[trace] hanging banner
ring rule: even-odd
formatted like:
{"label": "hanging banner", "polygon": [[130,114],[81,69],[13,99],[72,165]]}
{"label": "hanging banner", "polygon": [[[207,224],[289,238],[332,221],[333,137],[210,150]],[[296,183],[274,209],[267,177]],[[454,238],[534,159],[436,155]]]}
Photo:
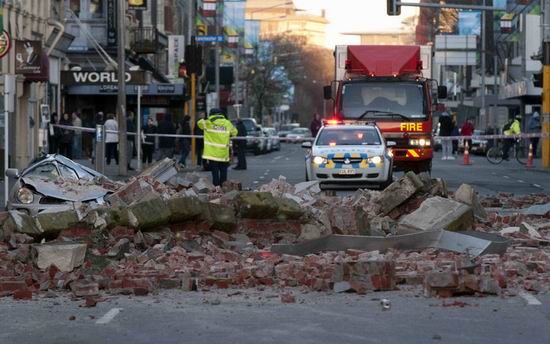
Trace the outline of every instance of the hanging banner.
{"label": "hanging banner", "polygon": [[168,76],[176,80],[179,76],[179,63],[184,59],[185,53],[185,36],[181,35],[170,35],[168,38]]}
{"label": "hanging banner", "polygon": [[2,34],[0,34],[0,59],[4,57],[9,51],[11,47],[11,40],[9,35],[7,31],[2,31]]}
{"label": "hanging banner", "polygon": [[108,46],[112,47],[117,46],[117,4],[115,0],[107,0],[107,42]]}
{"label": "hanging banner", "polygon": [[15,45],[15,55],[16,63],[15,74],[38,74],[42,73],[42,61],[41,57],[42,51],[42,45],[41,41],[21,40],[16,40]]}
{"label": "hanging banner", "polygon": [[259,42],[260,30],[260,21],[254,20],[245,20],[245,39],[244,37],[245,44],[245,55],[252,55]]}
{"label": "hanging banner", "polygon": [[131,10],[147,10],[147,0],[128,0],[128,9]]}

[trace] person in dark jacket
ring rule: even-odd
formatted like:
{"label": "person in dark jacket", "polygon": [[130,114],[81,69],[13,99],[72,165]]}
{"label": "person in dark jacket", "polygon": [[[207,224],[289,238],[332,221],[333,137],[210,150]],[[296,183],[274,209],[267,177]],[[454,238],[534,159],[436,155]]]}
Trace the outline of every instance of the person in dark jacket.
{"label": "person in dark jacket", "polygon": [[316,114],[315,112],[314,117],[310,125],[310,130],[314,139],[317,135],[317,134],[322,126],[321,116],[317,113]]}
{"label": "person in dark jacket", "polygon": [[142,129],[141,137],[142,141],[142,164],[151,164],[152,162],[153,155],[155,144],[155,136],[148,136],[148,134],[157,134],[157,127],[155,126],[153,118],[149,117],[146,125]]}
{"label": "person in dark jacket", "polygon": [[[204,143],[203,138],[196,138],[196,149],[195,147],[196,153],[195,151],[197,158],[197,165],[203,167],[203,170],[207,170],[206,161],[203,161],[202,156],[203,149],[204,147]],[[195,124],[193,133],[197,136],[203,136],[203,130],[198,127],[198,121],[203,118],[205,118],[204,114],[201,114],[197,119]]]}
{"label": "person in dark jacket", "polygon": [[[233,141],[237,155],[238,161],[237,165],[232,169],[239,170],[247,170],[246,153],[246,139],[237,139]],[[247,137],[247,131],[243,121],[240,119],[238,119],[236,126],[238,132],[237,137]]]}
{"label": "person in dark jacket", "polygon": [[[173,157],[175,145],[175,141],[174,137],[159,137],[159,151],[160,155],[159,159],[169,158]],[[166,114],[163,119],[159,124],[157,129],[157,133],[160,134],[174,135],[176,133],[176,129],[174,123],[172,122],[172,118],[170,114]]]}
{"label": "person in dark jacket", "polygon": [[[59,143],[59,154],[63,155],[68,158],[72,160],[72,151],[71,146],[73,138],[74,132],[69,129],[62,129],[62,132]],[[72,126],[72,121],[68,113],[64,113],[62,118],[60,122],[60,125],[68,126]]]}
{"label": "person in dark jacket", "polygon": [[60,128],[53,126],[59,124],[59,117],[57,113],[53,111],[50,122],[48,126],[48,145],[49,151],[48,149],[49,154],[57,154],[59,151],[59,141],[61,137],[62,133]]}
{"label": "person in dark jacket", "polygon": [[[127,166],[128,170],[134,170],[131,166],[131,161],[132,161],[135,144],[135,139],[136,135],[131,134],[127,134]],[[129,111],[127,117],[127,124],[126,122],[127,128],[127,132],[134,133],[136,132],[136,128],[135,119],[134,113],[131,111]]]}
{"label": "person in dark jacket", "polygon": [[[181,155],[179,160],[179,164],[185,166],[186,164],[186,160],[188,156],[191,149],[191,138],[180,138],[181,150]],[[183,135],[191,135],[190,116],[186,115],[183,120],[179,125],[178,134]]]}
{"label": "person in dark jacket", "polygon": [[[445,111],[441,115],[439,119],[440,128],[439,129],[439,134],[442,138],[451,137],[453,130],[453,122],[451,117],[449,113]],[[441,143],[442,143],[442,147],[443,155],[442,160],[453,160],[455,159],[452,154],[452,141],[450,140],[443,139]]]}

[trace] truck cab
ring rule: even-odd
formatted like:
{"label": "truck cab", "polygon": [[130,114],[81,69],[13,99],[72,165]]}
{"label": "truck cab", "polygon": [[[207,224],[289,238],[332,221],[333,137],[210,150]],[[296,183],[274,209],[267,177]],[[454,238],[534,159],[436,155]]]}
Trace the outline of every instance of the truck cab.
{"label": "truck cab", "polygon": [[385,138],[397,143],[393,149],[394,159],[394,169],[398,171],[407,171],[411,170],[415,172],[430,171],[433,154],[432,123],[435,101],[439,97],[446,97],[446,89],[438,87],[435,81],[423,77],[422,73],[421,46],[346,46],[343,54],[344,47],[338,46],[336,53],[336,70],[337,80],[334,97],[332,87],[325,88],[325,98],[334,99],[334,115],[336,119],[350,123],[375,122]]}

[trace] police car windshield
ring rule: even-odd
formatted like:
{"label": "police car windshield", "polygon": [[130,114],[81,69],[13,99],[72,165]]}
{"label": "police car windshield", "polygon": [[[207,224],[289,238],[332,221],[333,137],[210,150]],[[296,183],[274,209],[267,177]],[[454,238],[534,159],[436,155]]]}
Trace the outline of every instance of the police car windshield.
{"label": "police car windshield", "polygon": [[[394,118],[398,120],[402,120],[397,114],[413,119],[422,118],[426,118],[426,114],[423,98],[423,86],[413,82],[376,82],[352,82],[344,85],[342,95],[342,111],[345,118],[358,118],[365,115],[363,118],[373,118],[380,119],[385,112],[389,118]],[[364,114],[370,110],[371,114]]]}
{"label": "police car windshield", "polygon": [[319,135],[316,144],[318,146],[330,146],[353,145],[381,145],[381,138],[377,131],[373,128],[324,128]]}

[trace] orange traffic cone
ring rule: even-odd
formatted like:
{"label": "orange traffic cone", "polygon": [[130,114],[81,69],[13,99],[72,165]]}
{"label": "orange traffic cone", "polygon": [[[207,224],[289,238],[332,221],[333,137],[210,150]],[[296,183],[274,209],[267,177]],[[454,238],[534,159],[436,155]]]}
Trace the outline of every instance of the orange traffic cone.
{"label": "orange traffic cone", "polygon": [[471,165],[470,158],[469,149],[469,145],[467,140],[465,143],[464,154],[464,158],[463,165]]}
{"label": "orange traffic cone", "polygon": [[529,146],[528,159],[526,168],[533,168],[533,146],[531,142]]}

